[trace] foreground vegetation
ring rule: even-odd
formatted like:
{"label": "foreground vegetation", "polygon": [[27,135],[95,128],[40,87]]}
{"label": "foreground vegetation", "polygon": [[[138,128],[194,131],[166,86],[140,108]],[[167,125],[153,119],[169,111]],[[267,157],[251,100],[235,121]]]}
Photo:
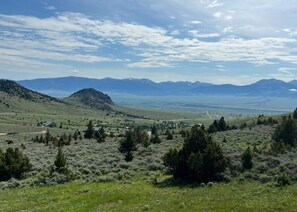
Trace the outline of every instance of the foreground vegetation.
{"label": "foreground vegetation", "polygon": [[297,196],[297,185],[294,185],[282,188],[256,182],[239,182],[235,181],[227,184],[221,183],[206,187],[184,186],[166,186],[166,181],[161,181],[155,185],[148,182],[149,177],[138,177],[129,181],[102,183],[90,183],[74,182],[61,185],[21,189],[14,189],[0,192],[0,210],[3,211],[102,211],[143,211],[147,210],[154,211],[250,211],[292,211],[296,210],[297,204],[296,200]]}

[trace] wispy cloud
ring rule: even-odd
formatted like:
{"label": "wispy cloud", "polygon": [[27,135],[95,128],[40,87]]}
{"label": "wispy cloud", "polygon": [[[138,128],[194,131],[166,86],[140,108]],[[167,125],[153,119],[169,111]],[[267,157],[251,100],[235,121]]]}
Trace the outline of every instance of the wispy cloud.
{"label": "wispy cloud", "polygon": [[[0,47],[0,61],[4,61],[8,58],[23,59],[51,63],[58,63],[62,61],[73,61],[83,63],[120,62],[129,63],[127,66],[131,68],[146,68],[173,67],[178,65],[183,62],[198,63],[203,61],[234,62],[240,61],[256,65],[264,65],[275,64],[279,62],[297,63],[297,57],[294,53],[296,49],[296,39],[292,38],[270,38],[246,39],[235,37],[220,38],[220,33],[200,33],[199,30],[190,30],[191,36],[181,38],[178,30],[172,31],[159,27],[155,27],[132,23],[93,19],[82,14],[74,13],[61,13],[55,16],[47,18],[40,18],[29,16],[16,16],[0,15],[0,23],[1,29],[0,36],[1,40]],[[123,47],[127,49],[121,54],[130,56],[134,59],[124,58],[118,58],[118,54],[113,53],[118,47]],[[216,41],[204,41],[205,38],[217,38]],[[231,32],[233,27],[225,28],[225,32]],[[110,54],[103,54],[104,50],[109,50]]]}

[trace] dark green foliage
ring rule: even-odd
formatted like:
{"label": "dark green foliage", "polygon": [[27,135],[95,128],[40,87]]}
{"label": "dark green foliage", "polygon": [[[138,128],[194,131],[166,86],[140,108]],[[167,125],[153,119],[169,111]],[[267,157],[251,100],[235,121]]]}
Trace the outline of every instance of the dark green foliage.
{"label": "dark green foliage", "polygon": [[95,137],[98,143],[102,143],[105,142],[105,136],[100,133],[98,133],[98,135],[97,133]]}
{"label": "dark green foliage", "polygon": [[45,136],[45,141],[46,145],[48,145],[51,139],[51,135],[49,129],[47,129]]}
{"label": "dark green foliage", "polygon": [[253,153],[250,147],[248,147],[243,153],[241,159],[242,163],[242,167],[247,170],[250,170],[253,166]]}
{"label": "dark green foliage", "polygon": [[152,135],[155,135],[157,132],[157,128],[154,124],[154,126],[152,126],[151,131]]}
{"label": "dark green foliage", "polygon": [[0,152],[0,179],[1,181],[11,179],[9,178],[14,178],[18,179],[22,178],[23,173],[24,173],[30,170],[31,166],[31,165],[27,156],[23,155],[23,154],[18,148],[12,149],[14,148],[8,148],[4,154],[1,149]]}
{"label": "dark green foliage", "polygon": [[172,133],[169,133],[166,138],[168,140],[173,140],[173,136]]}
{"label": "dark green foliage", "polygon": [[276,179],[277,186],[283,187],[284,186],[290,185],[291,180],[289,176],[285,173],[281,173]]}
{"label": "dark green foliage", "polygon": [[161,143],[161,140],[158,134],[158,131],[156,126],[154,125],[151,129],[151,135],[150,142],[153,144]]}
{"label": "dark green foliage", "polygon": [[167,131],[165,133],[166,137],[167,135],[166,139],[169,140],[173,140],[173,135],[167,128]]}
{"label": "dark green foliage", "polygon": [[8,144],[12,144],[15,143],[11,140],[6,140],[6,143]]}
{"label": "dark green foliage", "polygon": [[156,144],[161,143],[161,140],[158,134],[154,134],[153,136],[152,134],[150,141],[152,144]]}
{"label": "dark green foliage", "polygon": [[293,119],[297,119],[297,108],[296,108],[293,113]]}
{"label": "dark green foliage", "polygon": [[182,138],[185,138],[187,133],[187,131],[182,129],[180,132]]}
{"label": "dark green foliage", "polygon": [[100,129],[94,133],[94,137],[97,141],[98,142],[100,143],[105,142],[106,135],[105,131],[103,127],[100,127],[102,128],[98,128]]}
{"label": "dark green foliage", "polygon": [[227,125],[224,119],[224,117],[221,117],[221,118],[218,123],[218,131],[226,131],[227,129]]}
{"label": "dark green foliage", "polygon": [[283,143],[286,145],[292,146],[296,146],[297,144],[297,125],[296,120],[295,120],[290,116],[286,117],[284,117],[282,121],[276,128],[272,137],[274,141]]}
{"label": "dark green foliage", "polygon": [[94,129],[93,123],[92,125],[92,121],[89,121],[88,125],[87,126],[87,130],[85,131],[84,138],[89,139],[93,138],[94,134],[95,133],[93,127]]}
{"label": "dark green foliage", "polygon": [[236,129],[236,127],[234,126],[230,127],[230,126],[226,124],[224,117],[221,117],[220,120],[216,120],[210,125],[208,129],[208,133],[213,133],[217,132],[226,131],[232,129]]}
{"label": "dark green foliage", "polygon": [[125,136],[121,141],[120,139],[120,144],[119,151],[125,155],[125,160],[128,162],[132,161],[133,159],[132,151],[136,151],[136,145],[134,133],[132,130],[128,130],[130,131],[126,131]]}
{"label": "dark green foliage", "polygon": [[138,127],[133,130],[133,134],[135,142],[141,144],[145,147],[148,147],[150,144],[150,139],[148,133],[140,128],[141,127]]}
{"label": "dark green foliage", "polygon": [[270,117],[266,119],[265,120],[264,115],[259,115],[257,119],[257,123],[255,124],[260,125],[268,125],[272,126],[279,123],[278,122],[277,120],[272,118],[273,117]]}
{"label": "dark green foliage", "polygon": [[75,141],[78,139],[78,130],[76,130],[73,135],[74,136],[72,136]]}
{"label": "dark green foliage", "polygon": [[198,182],[196,183],[222,180],[222,174],[226,168],[228,164],[228,159],[224,156],[222,151],[219,145],[213,142],[211,137],[207,136],[204,130],[197,126],[191,127],[191,129],[186,138],[182,150],[171,149],[163,158],[164,165],[168,167],[170,172],[172,173],[175,178],[180,178],[192,182]]}
{"label": "dark green foliage", "polygon": [[216,119],[209,127],[208,129],[208,133],[216,133],[218,130],[218,123]]}
{"label": "dark green foliage", "polygon": [[67,159],[63,152],[61,147],[59,147],[58,152],[58,154],[57,154],[54,162],[55,170],[60,173],[65,173],[67,169]]}

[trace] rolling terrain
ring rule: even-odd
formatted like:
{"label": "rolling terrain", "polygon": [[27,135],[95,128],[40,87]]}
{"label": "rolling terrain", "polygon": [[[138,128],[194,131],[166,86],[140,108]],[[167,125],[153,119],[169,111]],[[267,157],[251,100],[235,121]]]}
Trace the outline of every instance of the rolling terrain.
{"label": "rolling terrain", "polygon": [[[195,124],[202,123],[207,127],[214,120],[227,113],[215,112],[205,106],[205,114],[181,112],[182,108],[177,112],[163,112],[156,108],[152,110],[142,110],[116,105],[112,98],[102,92],[92,89],[83,89],[63,99],[57,99],[26,89],[12,81],[1,81],[0,85],[3,104],[0,116],[0,148],[4,150],[10,147],[22,149],[23,153],[30,159],[32,167],[23,180],[11,179],[0,183],[1,210],[6,211],[28,210],[37,211],[67,210],[72,211],[79,211],[83,210],[92,211],[112,210],[117,211],[150,210],[155,211],[161,208],[166,211],[177,210],[185,211],[194,210],[206,210],[211,204],[213,210],[290,210],[296,206],[295,201],[290,201],[296,197],[295,184],[280,189],[277,185],[275,180],[280,173],[286,172],[295,183],[297,169],[296,150],[293,149],[283,154],[271,154],[270,149],[272,135],[276,127],[276,123],[268,124],[259,123],[258,115],[244,116],[230,119],[226,116],[227,123],[236,127],[227,131],[212,133],[212,137],[232,163],[232,171],[228,169],[224,174],[225,181],[220,183],[214,183],[190,185],[186,184],[175,184],[163,163],[164,154],[173,148],[182,148],[184,139],[181,132],[188,129]],[[71,174],[71,178],[60,173],[50,173],[58,150],[55,145],[35,141],[36,136],[44,136],[48,128],[52,136],[60,137],[64,134],[71,137],[77,131],[83,133],[89,121],[93,122],[96,127],[103,127],[106,133],[105,142],[99,142],[94,139],[72,139],[68,145],[63,146],[63,151],[67,159],[67,167]],[[119,151],[119,144],[128,129],[138,126],[149,131],[152,126],[156,126],[162,143],[154,143],[147,147],[139,145],[133,154],[133,161],[127,162]],[[248,147],[253,148],[254,153],[253,166],[252,170],[244,171],[241,166],[241,154]],[[58,126],[51,128],[44,127],[40,124],[53,120]],[[168,129],[173,135],[172,140],[168,140],[166,133]],[[270,116],[263,116],[260,120],[268,120]],[[278,121],[282,120],[280,116],[272,116]],[[174,101],[167,98],[169,106]],[[234,109],[230,108],[230,113],[234,113]],[[244,112],[239,110],[238,114]],[[272,198],[274,203],[270,204]]]}

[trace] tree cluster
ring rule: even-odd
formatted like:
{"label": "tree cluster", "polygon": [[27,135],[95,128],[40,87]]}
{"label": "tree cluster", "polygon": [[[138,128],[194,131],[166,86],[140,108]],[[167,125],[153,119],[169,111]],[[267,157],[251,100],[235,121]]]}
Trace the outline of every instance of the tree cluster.
{"label": "tree cluster", "polygon": [[270,117],[266,119],[265,120],[264,115],[259,115],[257,119],[257,123],[255,124],[260,125],[269,125],[271,126],[279,123],[278,122],[277,120],[272,118],[273,117]]}
{"label": "tree cluster", "polygon": [[106,135],[105,131],[103,127],[99,128],[99,129],[97,132],[94,128],[94,126],[92,122],[93,121],[89,121],[89,124],[88,122],[87,128],[85,132],[84,137],[86,139],[90,139],[94,138],[95,139],[100,143],[105,142]]}
{"label": "tree cluster", "polygon": [[121,141],[120,139],[120,144],[119,151],[125,155],[125,160],[128,162],[133,160],[133,154],[132,152],[137,150],[136,144],[141,144],[145,147],[147,147],[150,145],[150,141],[149,136],[147,132],[138,127],[132,130],[131,129],[125,132],[125,135],[123,139]]}
{"label": "tree cluster", "polygon": [[68,135],[64,133],[64,134],[56,136],[52,136],[49,130],[48,129],[45,135],[46,136],[41,135],[36,137],[31,140],[34,142],[43,143],[47,145],[53,145],[56,147],[58,147],[66,145],[70,145],[70,144],[73,138],[75,140],[79,139],[82,139],[80,131],[76,130],[73,135],[71,134]]}
{"label": "tree cluster", "polygon": [[151,129],[151,135],[150,142],[154,144],[161,143],[161,140],[159,136],[157,127],[154,125]]}
{"label": "tree cluster", "polygon": [[231,127],[230,126],[226,124],[224,117],[222,117],[218,120],[215,120],[209,127],[208,129],[208,133],[214,133],[218,132],[225,131],[232,129],[233,129],[237,128],[235,126]]}
{"label": "tree cluster", "polygon": [[164,164],[169,170],[173,174],[174,178],[182,179],[191,182],[195,182],[197,183],[213,181],[219,181],[223,179],[222,174],[227,167],[229,163],[229,161],[224,155],[221,148],[217,143],[213,142],[211,137],[206,133],[204,129],[198,126],[194,126],[186,135],[182,149],[178,150],[176,149],[172,149],[164,156],[163,160]]}

